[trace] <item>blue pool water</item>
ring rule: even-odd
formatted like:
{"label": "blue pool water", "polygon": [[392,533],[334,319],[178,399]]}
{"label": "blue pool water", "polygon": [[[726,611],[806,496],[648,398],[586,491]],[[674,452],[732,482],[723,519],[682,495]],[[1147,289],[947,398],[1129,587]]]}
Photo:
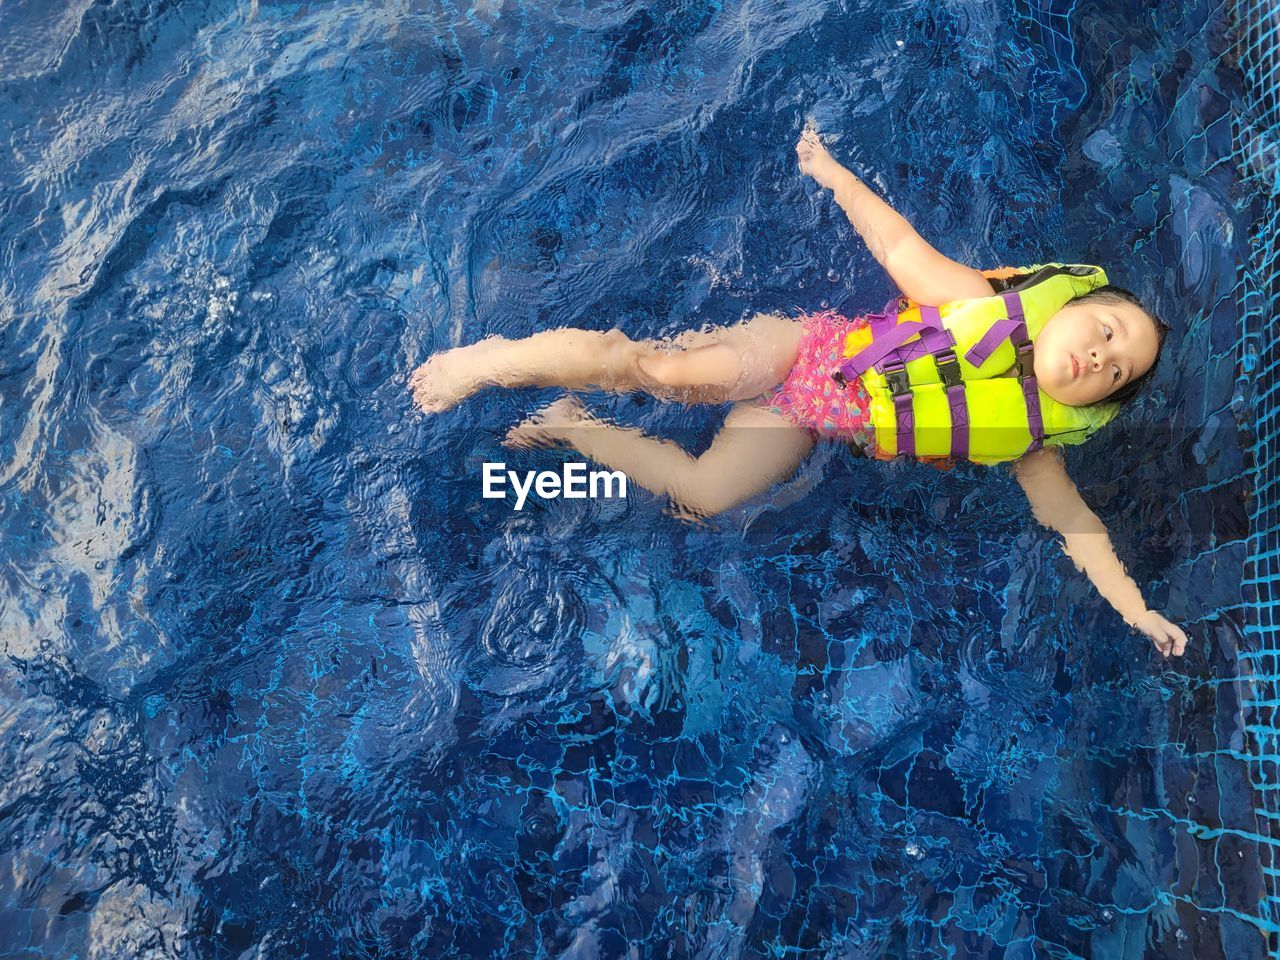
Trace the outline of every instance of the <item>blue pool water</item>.
{"label": "blue pool water", "polygon": [[[438,2],[379,5],[118,0],[0,7],[0,700],[0,955],[18,957],[1196,957],[1262,958],[1275,925],[1263,888],[1267,825],[1256,815],[1239,678],[1247,508],[1237,286],[1258,201],[1240,185],[1231,115],[1242,97],[1227,9],[1205,3],[872,3],[765,0],[728,4]],[[436,349],[565,325],[659,337],[765,310],[868,309],[893,291],[836,206],[796,172],[793,144],[810,116],[833,149],[947,254],[980,267],[1058,260],[1099,263],[1149,301],[1173,329],[1155,387],[1067,463],[1149,601],[1189,630],[1187,656],[1168,662],[1102,603],[1000,471],[884,466],[823,446],[786,487],[703,529],[681,524],[641,490],[624,502],[536,501],[523,511],[479,497],[482,461],[545,468],[573,453],[505,450],[499,439],[556,390],[487,391],[430,420],[411,410],[406,374]],[[590,396],[591,410],[701,449],[726,411],[669,407],[638,396]]]}

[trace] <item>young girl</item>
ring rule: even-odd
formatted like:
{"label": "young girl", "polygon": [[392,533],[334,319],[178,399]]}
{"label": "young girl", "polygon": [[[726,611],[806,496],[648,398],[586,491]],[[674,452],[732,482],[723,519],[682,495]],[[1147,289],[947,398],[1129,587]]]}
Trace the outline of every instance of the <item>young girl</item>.
{"label": "young girl", "polygon": [[1149,636],[1164,655],[1184,653],[1185,633],[1147,605],[1112,550],[1106,529],[1084,502],[1065,471],[1058,446],[1081,442],[1107,422],[1152,374],[1167,328],[1126,291],[1108,284],[1100,267],[1056,265],[982,272],[951,260],[935,250],[899,215],[831,156],[810,128],[796,145],[801,170],[829,190],[903,294],[883,312],[849,320],[829,311],[795,319],[764,313],[731,327],[684,333],[670,341],[632,341],[619,330],[552,329],[518,341],[495,337],[433,356],[409,378],[417,405],[426,413],[444,411],[484,386],[554,386],[622,392],[644,390],[665,401],[735,404],[707,452],[695,458],[675,444],[596,419],[572,395],[558,400],[507,433],[506,446],[565,444],[675,502],[677,515],[697,519],[728,509],[788,478],[820,438],[843,439],[877,459],[903,455],[924,460],[962,458],[990,464],[1009,461],[1037,519],[1063,535],[1067,554],[1128,623]]}

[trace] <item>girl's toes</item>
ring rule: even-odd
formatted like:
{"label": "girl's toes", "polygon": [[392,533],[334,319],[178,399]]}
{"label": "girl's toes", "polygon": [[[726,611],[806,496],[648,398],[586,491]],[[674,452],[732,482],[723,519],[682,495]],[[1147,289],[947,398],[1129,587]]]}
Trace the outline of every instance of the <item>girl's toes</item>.
{"label": "girl's toes", "polygon": [[424,385],[419,385],[414,391],[414,404],[423,412],[429,414],[443,412],[454,404],[436,394]]}
{"label": "girl's toes", "polygon": [[548,446],[565,440],[564,430],[592,421],[591,416],[577,397],[573,395],[567,395],[548,405],[510,429],[502,442],[504,446],[519,447]]}
{"label": "girl's toes", "polygon": [[589,421],[591,417],[582,402],[577,396],[569,394],[547,405],[536,416],[541,423],[552,426],[577,424]]}
{"label": "girl's toes", "polygon": [[501,445],[515,449],[524,449],[548,445],[553,442],[553,437],[535,418],[531,417],[525,421],[509,429]]}
{"label": "girl's toes", "polygon": [[529,449],[548,446],[554,441],[544,433],[536,430],[526,430],[519,427],[513,427],[502,442],[503,446],[513,449]]}
{"label": "girl's toes", "polygon": [[425,413],[439,413],[451,408],[475,391],[479,383],[480,371],[467,354],[466,347],[436,355],[416,369],[409,380],[416,405]]}
{"label": "girl's toes", "polygon": [[529,421],[526,420],[518,424],[514,425],[508,429],[502,442],[506,446],[516,446],[520,445],[526,434]]}

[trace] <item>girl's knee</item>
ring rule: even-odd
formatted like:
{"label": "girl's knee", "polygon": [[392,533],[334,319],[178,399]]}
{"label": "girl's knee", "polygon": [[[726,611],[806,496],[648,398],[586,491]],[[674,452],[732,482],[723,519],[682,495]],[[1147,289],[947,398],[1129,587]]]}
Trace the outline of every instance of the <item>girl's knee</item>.
{"label": "girl's knee", "polygon": [[654,383],[666,386],[676,385],[679,379],[678,374],[681,355],[656,349],[650,349],[640,353],[635,359],[636,366],[641,373]]}
{"label": "girl's knee", "polygon": [[675,478],[669,489],[671,498],[691,512],[708,517],[724,512],[744,502],[763,490],[771,487],[770,483],[742,483],[740,477],[727,475],[716,462],[707,460],[705,456],[690,463],[687,471]]}
{"label": "girl's knee", "polygon": [[622,331],[616,328],[605,331],[577,331],[578,336],[558,346],[569,351],[579,358],[591,358],[599,362],[606,371],[624,370],[633,363],[633,357],[639,346]]}
{"label": "girl's knee", "polygon": [[741,375],[741,362],[736,350],[724,344],[711,344],[680,352],[650,350],[638,358],[637,363],[642,372],[663,385],[677,387],[709,386],[714,387],[729,386],[737,382]]}
{"label": "girl's knee", "polygon": [[633,341],[621,330],[617,328],[612,328],[599,334],[610,349],[618,349],[635,345]]}
{"label": "girl's knee", "polygon": [[610,382],[615,389],[638,389],[643,374],[638,365],[638,361],[647,352],[644,343],[633,340],[622,331],[615,328],[601,333],[600,347],[603,361],[610,372]]}

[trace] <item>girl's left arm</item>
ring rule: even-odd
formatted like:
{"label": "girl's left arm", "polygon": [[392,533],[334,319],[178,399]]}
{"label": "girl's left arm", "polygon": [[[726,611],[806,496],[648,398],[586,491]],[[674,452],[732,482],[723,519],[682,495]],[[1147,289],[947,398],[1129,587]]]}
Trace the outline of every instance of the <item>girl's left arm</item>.
{"label": "girl's left arm", "polygon": [[993,291],[989,282],[980,271],[951,259],[934,248],[915,230],[909,222],[851,172],[834,159],[812,129],[806,128],[796,147],[801,170],[832,191],[836,201],[877,260],[904,294],[917,303],[940,305],[953,300],[991,296]]}
{"label": "girl's left arm", "polygon": [[1187,638],[1185,633],[1158,613],[1148,609],[1138,588],[1116,556],[1104,525],[1085,503],[1067,473],[1059,451],[1046,447],[1025,456],[1013,464],[1014,475],[1026,493],[1036,520],[1062,534],[1065,542],[1064,550],[1078,568],[1084,571],[1099,592],[1129,624],[1147,635],[1164,655],[1183,655]]}

